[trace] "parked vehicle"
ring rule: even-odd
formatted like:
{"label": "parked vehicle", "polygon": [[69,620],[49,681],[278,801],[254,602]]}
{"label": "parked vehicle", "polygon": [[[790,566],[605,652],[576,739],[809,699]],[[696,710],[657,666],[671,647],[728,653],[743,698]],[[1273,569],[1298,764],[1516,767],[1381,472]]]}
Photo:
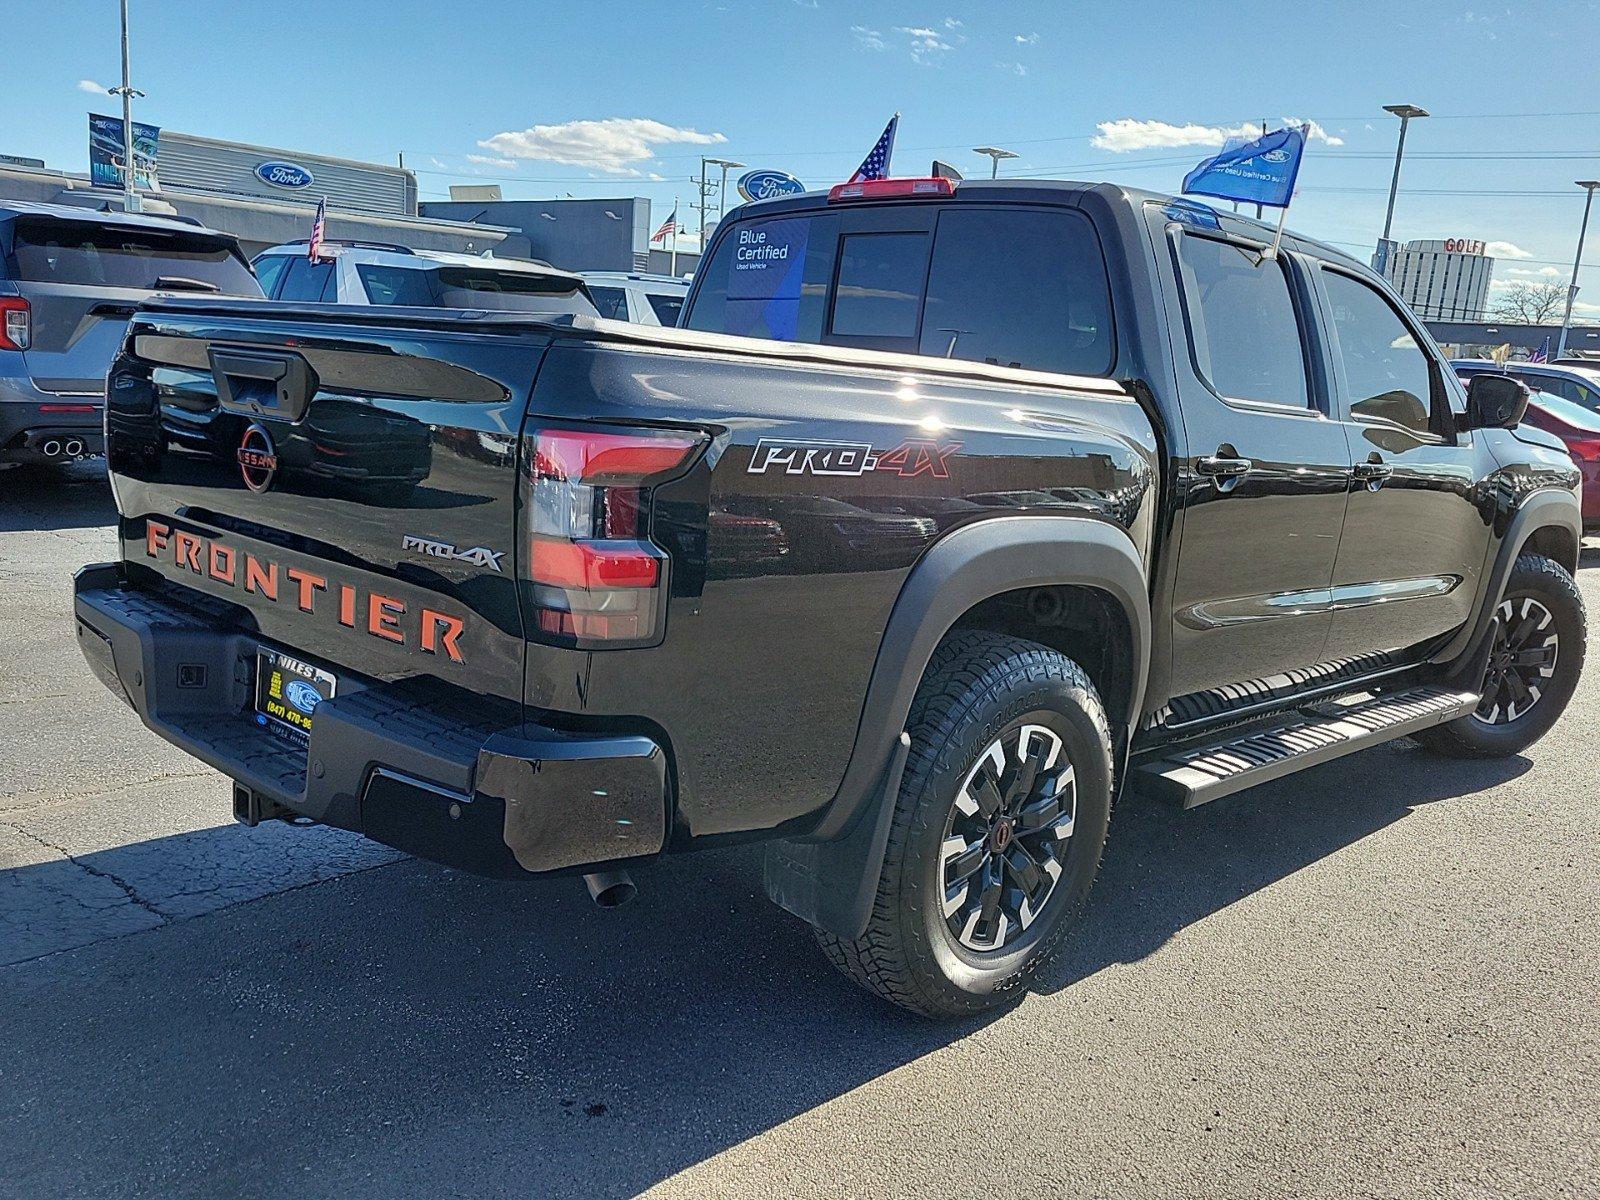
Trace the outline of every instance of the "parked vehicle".
{"label": "parked vehicle", "polygon": [[[1581,505],[1584,532],[1600,530],[1600,372],[1541,366],[1518,366],[1506,372],[1526,383],[1532,395],[1523,422],[1553,434],[1561,440],[1582,476]],[[1463,382],[1469,383],[1473,375],[1502,373],[1499,365],[1483,360],[1458,360],[1453,363]]]}
{"label": "parked vehicle", "polygon": [[[1269,258],[1267,226],[1203,206],[1109,185],[933,179],[871,182],[741,207],[720,224],[677,330],[586,319],[162,299],[137,317],[111,376],[110,464],[121,514],[119,558],[76,576],[78,642],[93,669],[154,731],[232,777],[239,819],[302,818],[351,829],[424,857],[503,877],[580,872],[602,905],[627,898],[631,863],[700,846],[765,838],[767,893],[815,926],[829,960],[864,987],[923,1015],[968,1015],[1016,996],[1083,909],[1124,783],[1192,806],[1405,734],[1458,757],[1519,754],[1551,728],[1574,692],[1585,655],[1586,619],[1576,585],[1579,477],[1558,438],[1520,422],[1528,392],[1517,380],[1483,374],[1466,386],[1383,280],[1339,251],[1293,235]],[[405,416],[429,433],[432,460],[414,499],[388,507],[317,494],[302,465],[308,425],[339,403],[351,430]],[[176,408],[213,411],[234,448],[142,457],[140,437]]]}
{"label": "parked vehicle", "polygon": [[0,463],[59,463],[101,454],[105,376],[134,306],[157,291],[261,296],[236,239],[180,219],[99,211],[75,206],[0,201]]}
{"label": "parked vehicle", "polygon": [[689,288],[688,281],[668,275],[590,271],[582,273],[601,316],[648,325],[676,326]]}
{"label": "parked vehicle", "polygon": [[402,246],[367,242],[325,242],[316,263],[310,259],[306,241],[267,248],[253,262],[268,298],[283,301],[523,312],[527,313],[597,315],[581,277],[535,261],[410,249]]}

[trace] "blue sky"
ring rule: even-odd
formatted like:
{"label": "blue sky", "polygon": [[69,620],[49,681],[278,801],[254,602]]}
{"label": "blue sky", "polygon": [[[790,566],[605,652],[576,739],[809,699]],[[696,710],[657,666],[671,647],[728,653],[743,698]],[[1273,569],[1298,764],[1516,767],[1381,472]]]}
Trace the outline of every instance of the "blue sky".
{"label": "blue sky", "polygon": [[[895,171],[922,174],[935,155],[978,174],[970,146],[997,143],[1021,154],[1007,172],[1109,179],[1170,191],[1228,127],[1263,118],[1314,119],[1326,137],[1313,140],[1289,224],[1365,256],[1380,230],[1396,129],[1383,103],[1419,103],[1437,116],[1413,124],[1394,231],[1400,239],[1458,236],[1502,243],[1496,281],[1566,282],[1583,201],[1572,180],[1600,176],[1600,4],[1353,3],[1293,6],[1249,1],[1142,6],[940,0],[848,4],[840,0],[714,0],[708,3],[331,0],[290,5],[232,0],[132,0],[139,118],[187,132],[386,162],[403,152],[426,199],[454,182],[499,181],[507,196],[646,195],[661,209],[679,195],[688,213],[700,153],[791,170],[812,186],[839,181],[856,166],[893,110],[903,111]],[[42,157],[57,168],[86,169],[85,112],[115,110],[90,88],[117,82],[116,0],[0,0],[7,47],[0,79],[0,152]],[[1600,227],[1593,228],[1584,279],[1582,314],[1600,317]]]}

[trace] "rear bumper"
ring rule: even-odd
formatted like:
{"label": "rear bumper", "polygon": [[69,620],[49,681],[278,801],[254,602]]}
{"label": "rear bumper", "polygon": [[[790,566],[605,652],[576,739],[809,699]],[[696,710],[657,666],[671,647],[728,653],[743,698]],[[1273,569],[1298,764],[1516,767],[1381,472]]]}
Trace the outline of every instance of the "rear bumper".
{"label": "rear bumper", "polygon": [[[103,398],[99,396],[56,395],[39,391],[30,381],[13,377],[0,378],[0,462],[58,462],[103,454]],[[63,412],[54,410],[91,405],[89,412]]]}
{"label": "rear bumper", "polygon": [[303,816],[358,832],[421,857],[491,876],[512,877],[610,865],[659,852],[666,841],[668,793],[665,752],[648,736],[578,735],[523,722],[509,706],[404,683],[383,683],[340,672],[338,695],[317,706],[308,747],[261,728],[253,717],[254,669],[259,646],[295,650],[259,639],[231,606],[175,585],[129,587],[117,563],[79,570],[74,583],[77,640],[91,669],[151,730],[232,778],[249,795]]}

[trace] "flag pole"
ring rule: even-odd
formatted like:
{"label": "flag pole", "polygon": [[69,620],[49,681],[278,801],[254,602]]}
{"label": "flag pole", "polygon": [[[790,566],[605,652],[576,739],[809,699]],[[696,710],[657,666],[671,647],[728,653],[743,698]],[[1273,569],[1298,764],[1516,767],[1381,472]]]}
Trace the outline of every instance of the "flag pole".
{"label": "flag pole", "polygon": [[676,264],[678,231],[676,217],[678,209],[678,199],[675,195],[673,214],[673,226],[670,253],[670,260],[669,273],[676,277]]}
{"label": "flag pole", "polygon": [[1284,205],[1280,210],[1280,220],[1272,244],[1263,254],[1263,260],[1271,260],[1277,258],[1285,228],[1288,206]]}

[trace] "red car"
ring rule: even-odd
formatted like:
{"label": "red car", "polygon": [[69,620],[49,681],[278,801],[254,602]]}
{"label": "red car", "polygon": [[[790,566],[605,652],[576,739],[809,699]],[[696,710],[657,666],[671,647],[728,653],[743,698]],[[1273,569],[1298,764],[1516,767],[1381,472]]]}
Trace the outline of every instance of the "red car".
{"label": "red car", "polygon": [[1600,530],[1600,414],[1550,392],[1534,390],[1523,422],[1550,432],[1561,438],[1583,477],[1581,505],[1585,533]]}

